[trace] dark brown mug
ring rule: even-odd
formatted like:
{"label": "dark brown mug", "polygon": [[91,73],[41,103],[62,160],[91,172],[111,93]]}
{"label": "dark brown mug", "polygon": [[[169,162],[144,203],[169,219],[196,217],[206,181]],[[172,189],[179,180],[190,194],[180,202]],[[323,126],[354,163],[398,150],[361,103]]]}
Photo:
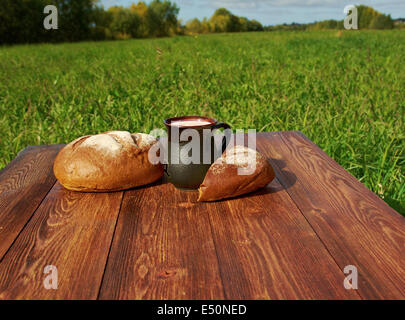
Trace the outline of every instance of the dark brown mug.
{"label": "dark brown mug", "polygon": [[[219,151],[217,148],[216,140],[211,131],[221,128],[226,129],[232,129],[229,125],[208,117],[194,116],[183,116],[166,119],[164,122],[168,132],[167,164],[165,169],[165,173],[168,181],[178,188],[183,189],[198,189],[200,185],[203,181],[210,166],[222,153],[225,149],[230,140],[231,130],[225,130],[225,134],[222,138]],[[182,133],[188,133],[191,131],[182,132],[187,129],[194,129],[199,141],[196,147],[199,147],[200,152],[197,156],[198,163],[192,162],[193,163],[185,162],[181,155],[185,153],[190,153],[188,149],[192,136],[182,142],[180,139]]]}

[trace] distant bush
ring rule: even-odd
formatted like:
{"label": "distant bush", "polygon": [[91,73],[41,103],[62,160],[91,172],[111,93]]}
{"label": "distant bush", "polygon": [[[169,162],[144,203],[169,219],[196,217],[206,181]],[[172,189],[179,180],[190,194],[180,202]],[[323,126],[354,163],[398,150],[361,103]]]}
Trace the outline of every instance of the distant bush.
{"label": "distant bush", "polygon": [[188,21],[185,26],[185,32],[188,34],[205,33],[234,32],[262,31],[265,30],[259,21],[254,20],[250,20],[244,17],[239,17],[233,14],[228,10],[224,8],[218,8],[214,13],[212,17],[208,20],[205,18],[201,21],[196,18]]}
{"label": "distant bush", "polygon": [[[391,29],[395,27],[394,22],[390,15],[385,15],[379,12],[368,6],[360,5],[361,6],[356,6],[358,11],[358,29]],[[265,27],[265,31],[278,31],[315,30],[334,30],[332,29],[340,30],[344,29],[343,20],[325,20],[321,21],[308,24],[298,24],[294,23],[290,24],[285,24]],[[399,28],[402,24],[398,22],[396,27]]]}
{"label": "distant bush", "polygon": [[390,15],[386,16],[387,15],[377,15],[379,16],[375,16],[371,21],[369,27],[371,29],[393,29],[394,27],[394,23]]}
{"label": "distant bush", "polygon": [[358,14],[358,19],[359,29],[393,29],[394,25],[393,21],[390,15],[385,15],[379,12],[368,6],[361,5],[357,6]]}

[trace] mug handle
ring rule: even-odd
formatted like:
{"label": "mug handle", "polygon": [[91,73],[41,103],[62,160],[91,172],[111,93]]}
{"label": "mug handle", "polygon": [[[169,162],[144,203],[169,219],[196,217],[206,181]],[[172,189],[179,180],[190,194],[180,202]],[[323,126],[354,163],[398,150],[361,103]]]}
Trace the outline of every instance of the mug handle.
{"label": "mug handle", "polygon": [[232,132],[230,130],[226,131],[226,129],[231,129],[230,125],[226,124],[228,123],[219,122],[212,127],[212,130],[223,128],[225,131],[225,135],[222,140],[222,153],[224,152],[227,146],[230,141],[231,136]]}

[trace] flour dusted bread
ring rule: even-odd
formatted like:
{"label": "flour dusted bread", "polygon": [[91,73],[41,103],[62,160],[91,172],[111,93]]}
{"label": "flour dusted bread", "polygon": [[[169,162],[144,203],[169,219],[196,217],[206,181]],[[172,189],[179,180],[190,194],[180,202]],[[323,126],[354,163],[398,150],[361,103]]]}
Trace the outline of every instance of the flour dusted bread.
{"label": "flour dusted bread", "polygon": [[236,196],[254,191],[265,186],[273,180],[275,176],[274,170],[265,156],[254,150],[243,146],[236,146],[229,149],[211,165],[202,184],[200,185],[198,201],[213,201]]}
{"label": "flour dusted bread", "polygon": [[60,151],[55,160],[53,169],[56,177],[63,186],[69,190],[89,192],[100,192],[117,191],[151,183],[162,177],[163,173],[163,168],[161,164],[152,164],[148,158],[148,152],[151,146],[158,141],[152,136],[147,134],[139,133],[132,134],[125,131],[110,131],[105,133],[81,137],[73,141],[67,145]]}

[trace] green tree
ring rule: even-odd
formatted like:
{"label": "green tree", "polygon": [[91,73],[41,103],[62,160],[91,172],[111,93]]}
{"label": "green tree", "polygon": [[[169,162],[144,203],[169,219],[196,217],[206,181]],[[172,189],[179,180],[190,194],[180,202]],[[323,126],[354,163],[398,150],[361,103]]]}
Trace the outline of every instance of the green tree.
{"label": "green tree", "polygon": [[112,18],[110,28],[113,33],[117,38],[121,38],[125,39],[129,37],[138,37],[138,29],[140,25],[141,20],[139,16],[135,13],[130,11],[130,9],[119,6],[109,8]]}
{"label": "green tree", "polygon": [[78,1],[72,0],[51,0],[46,4],[53,4],[57,6],[58,10],[58,30],[52,32],[57,41],[77,41],[89,39],[90,35],[90,30],[92,22],[92,13],[98,1],[94,0],[82,0]]}
{"label": "green tree", "polygon": [[261,23],[256,20],[252,19],[254,20],[249,20],[248,23],[248,30],[246,31],[263,31],[264,29]]}
{"label": "green tree", "polygon": [[91,22],[92,20],[90,31],[90,38],[93,40],[103,40],[112,38],[112,34],[110,28],[109,28],[112,21],[112,16],[109,11],[104,10],[103,6],[95,6],[92,12],[91,17]]}
{"label": "green tree", "polygon": [[166,0],[163,1],[159,0],[153,0],[148,7],[148,19],[149,32],[150,36],[155,36],[159,37],[164,36],[168,36],[176,33],[177,27],[177,16],[179,9],[176,4]]}
{"label": "green tree", "polygon": [[370,23],[369,28],[372,29],[390,29],[394,28],[394,23],[390,15],[382,15],[382,14],[373,18]]}
{"label": "green tree", "polygon": [[0,44],[25,43],[48,41],[52,40],[52,36],[54,33],[44,29],[43,24],[44,17],[43,10],[48,3],[44,0],[2,0],[0,8]]}
{"label": "green tree", "polygon": [[240,31],[243,32],[250,31],[248,30],[249,28],[249,20],[245,17],[239,17],[239,19]]}
{"label": "green tree", "polygon": [[140,20],[140,24],[138,28],[138,37],[144,38],[149,36],[150,32],[148,22],[148,7],[145,2],[141,1],[136,4],[134,2],[130,7],[131,12],[137,14]]}
{"label": "green tree", "polygon": [[231,14],[231,12],[224,8],[219,8],[214,12],[213,16],[209,20],[211,27],[214,32],[230,32],[235,31],[235,30],[238,25],[240,29],[240,26],[239,19],[235,16]]}
{"label": "green tree", "polygon": [[370,7],[362,5],[357,6],[358,16],[358,23],[359,29],[369,29],[367,28],[376,29],[392,29],[394,25],[392,19],[390,15],[385,15],[377,11]]}
{"label": "green tree", "polygon": [[210,25],[209,22],[205,16],[201,22],[202,28],[202,33],[210,33],[211,31]]}
{"label": "green tree", "polygon": [[186,24],[186,28],[187,32],[192,33],[202,33],[203,31],[203,26],[201,22],[196,18],[195,18],[191,20],[189,20]]}
{"label": "green tree", "polygon": [[360,6],[356,6],[358,14],[358,25],[359,29],[365,29],[369,28],[371,21],[377,16],[381,14],[372,8],[364,5],[358,5]]}

